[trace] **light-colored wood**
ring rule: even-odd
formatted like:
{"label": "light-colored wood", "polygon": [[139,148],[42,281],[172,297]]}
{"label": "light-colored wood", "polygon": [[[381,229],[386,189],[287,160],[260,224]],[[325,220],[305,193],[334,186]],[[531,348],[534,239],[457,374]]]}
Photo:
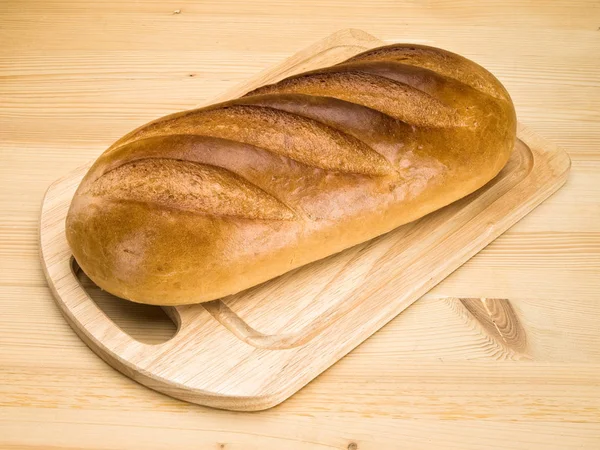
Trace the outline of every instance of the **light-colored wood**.
{"label": "light-colored wood", "polygon": [[[181,399],[218,408],[247,411],[269,408],[285,400],[397,315],[543,201],[565,182],[570,166],[567,154],[519,125],[518,138],[512,158],[500,174],[486,186],[463,200],[385,235],[233,296],[203,304],[165,309],[178,326],[177,333],[165,343],[149,345],[133,339],[113,322],[93,301],[81,286],[76,275],[78,271],[65,238],[65,217],[75,190],[89,166],[85,166],[60,179],[49,188],[42,205],[40,235],[42,265],[50,286],[65,317],[81,338],[109,364],[142,384]],[[254,88],[303,71],[335,64],[366,49],[385,44],[360,30],[343,30],[313,45],[222,96],[220,100],[234,98]],[[482,303],[482,308],[475,307],[476,303],[464,301],[465,307],[500,349],[500,354],[507,357],[523,357],[524,342],[508,302]]]}
{"label": "light-colored wood", "polygon": [[[177,448],[224,449],[346,449],[354,442],[359,449],[597,449],[600,445],[600,138],[600,59],[600,11],[596,0],[542,1],[411,1],[375,0],[367,2],[206,0],[94,2],[30,0],[2,2],[0,9],[0,330],[0,448],[153,449]],[[38,258],[38,223],[42,196],[53,179],[97,157],[111,142],[140,124],[167,113],[195,106],[334,31],[349,26],[360,27],[390,42],[419,42],[457,51],[489,68],[509,88],[521,121],[569,152],[574,166],[563,188],[326,372],[281,405],[259,413],[238,413],[215,410],[176,400],[139,385],[106,365],[73,333],[51,298]],[[475,324],[456,313],[448,297],[508,298],[526,334],[529,360],[495,359],[493,348]],[[149,342],[165,341],[175,329],[157,308],[105,300],[105,308],[129,333]]]}

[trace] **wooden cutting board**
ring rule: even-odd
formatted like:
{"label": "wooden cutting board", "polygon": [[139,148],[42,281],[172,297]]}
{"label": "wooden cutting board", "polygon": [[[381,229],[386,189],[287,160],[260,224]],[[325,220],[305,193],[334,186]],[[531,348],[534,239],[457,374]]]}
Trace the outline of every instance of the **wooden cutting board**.
{"label": "wooden cutting board", "polygon": [[[138,341],[121,330],[94,302],[80,283],[78,271],[65,238],[65,219],[70,201],[89,165],[68,174],[50,185],[43,201],[40,230],[41,259],[49,285],[64,316],[81,338],[105,361],[131,378],[151,388],[188,401],[220,408],[249,411],[269,408],[285,400],[379,329],[538,205],[564,183],[571,165],[567,154],[519,124],[518,137],[511,160],[502,172],[483,188],[467,197],[420,220],[397,229],[390,233],[289,273],[237,295],[198,305],[164,308],[179,328],[174,337],[166,342],[152,345]],[[359,30],[344,30],[324,39],[216,99],[220,101],[236,97],[262,84],[274,82],[289,75],[337,63],[369,48],[385,43]],[[484,303],[475,299],[469,309],[474,315]],[[507,345],[506,351],[520,358],[518,345]]]}

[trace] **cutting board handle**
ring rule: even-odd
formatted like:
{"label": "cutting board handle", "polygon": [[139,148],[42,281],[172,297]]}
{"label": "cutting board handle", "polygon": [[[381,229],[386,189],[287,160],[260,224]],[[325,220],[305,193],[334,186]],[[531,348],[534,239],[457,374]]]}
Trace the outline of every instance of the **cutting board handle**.
{"label": "cutting board handle", "polygon": [[[53,231],[46,234],[40,232],[40,253],[43,269],[50,288],[56,298],[62,298],[57,304],[62,313],[82,340],[104,359],[108,358],[119,363],[119,369],[133,374],[134,365],[127,362],[128,358],[134,355],[138,356],[158,347],[137,341],[125,332],[106,315],[89,295],[79,281],[77,273],[80,269],[72,255],[64,234],[64,223],[69,203],[53,201],[57,188],[65,182],[61,178],[50,186],[44,198],[40,227]],[[78,176],[74,181],[75,185],[79,182]]]}

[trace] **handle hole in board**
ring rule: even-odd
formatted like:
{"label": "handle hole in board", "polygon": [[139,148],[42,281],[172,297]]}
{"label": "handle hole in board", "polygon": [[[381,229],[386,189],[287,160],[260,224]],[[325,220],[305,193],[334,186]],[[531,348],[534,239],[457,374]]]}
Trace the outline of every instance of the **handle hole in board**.
{"label": "handle hole in board", "polygon": [[84,272],[72,257],[72,265],[73,271],[83,289],[87,292],[92,301],[123,331],[139,342],[154,345],[166,342],[173,338],[177,331],[177,326],[161,306],[148,305],[136,303],[117,297],[99,288]]}

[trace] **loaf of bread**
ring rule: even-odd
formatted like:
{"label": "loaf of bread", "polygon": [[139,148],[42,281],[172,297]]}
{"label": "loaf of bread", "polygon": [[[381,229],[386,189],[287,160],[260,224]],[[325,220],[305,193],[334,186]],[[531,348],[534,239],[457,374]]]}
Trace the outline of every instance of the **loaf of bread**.
{"label": "loaf of bread", "polygon": [[382,234],[462,198],[490,181],[506,164],[515,142],[516,116],[509,94],[494,76],[474,62],[444,50],[411,44],[399,44],[370,50],[337,65],[291,77],[257,89],[236,100],[166,116],[141,127],[123,137],[100,156],[80,184],[72,202],[66,224],[67,240],[80,267],[98,286],[117,296],[137,302],[164,305],[199,303],[233,294]]}

